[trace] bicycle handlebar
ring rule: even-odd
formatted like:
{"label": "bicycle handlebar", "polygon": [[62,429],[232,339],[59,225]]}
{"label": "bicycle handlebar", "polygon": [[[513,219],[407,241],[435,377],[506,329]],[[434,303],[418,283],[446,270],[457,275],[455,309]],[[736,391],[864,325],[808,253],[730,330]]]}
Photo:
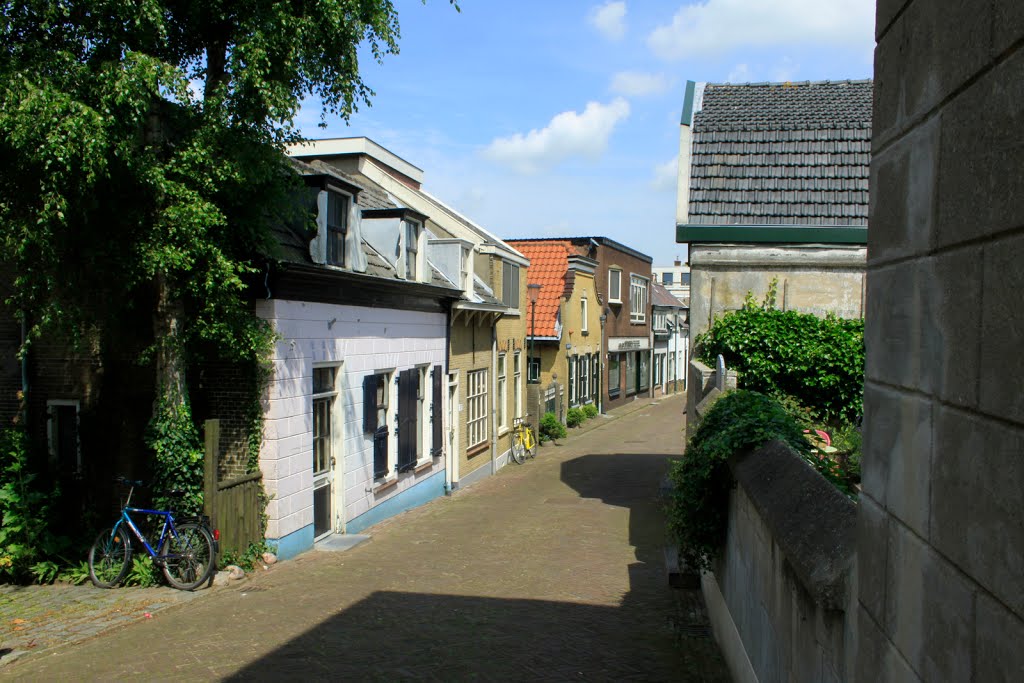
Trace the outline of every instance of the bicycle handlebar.
{"label": "bicycle handlebar", "polygon": [[126,485],[132,487],[140,487],[144,486],[144,482],[141,480],[130,480],[123,476],[118,476],[114,478],[114,482]]}

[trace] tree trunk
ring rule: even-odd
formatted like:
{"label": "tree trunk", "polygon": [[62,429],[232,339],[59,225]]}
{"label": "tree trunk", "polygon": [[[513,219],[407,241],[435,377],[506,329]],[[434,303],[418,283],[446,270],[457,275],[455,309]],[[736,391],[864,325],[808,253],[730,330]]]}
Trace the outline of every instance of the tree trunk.
{"label": "tree trunk", "polygon": [[185,363],[182,351],[181,329],[184,316],[184,307],[180,300],[172,295],[167,279],[166,273],[158,272],[155,279],[157,291],[157,300],[153,319],[154,335],[156,346],[156,368],[157,394],[154,406],[154,415],[162,397],[168,407],[179,407],[184,405],[187,399],[187,389],[185,379]]}

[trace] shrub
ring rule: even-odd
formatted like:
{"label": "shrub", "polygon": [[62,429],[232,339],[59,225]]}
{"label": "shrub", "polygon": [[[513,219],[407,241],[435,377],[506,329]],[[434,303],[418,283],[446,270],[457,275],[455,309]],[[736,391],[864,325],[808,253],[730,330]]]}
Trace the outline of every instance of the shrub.
{"label": "shrub", "polygon": [[546,440],[550,440],[554,441],[560,438],[565,438],[567,435],[567,430],[561,423],[553,412],[547,412],[542,418],[540,424],[540,432],[542,437]]}
{"label": "shrub", "polygon": [[711,407],[693,436],[682,459],[672,462],[669,476],[675,486],[668,504],[668,522],[670,533],[678,540],[681,558],[693,568],[707,569],[724,542],[728,513],[728,497],[733,481],[727,462],[730,457],[777,439],[784,442],[810,461],[810,445],[805,439],[801,428],[774,399],[758,392],[739,390],[725,394]]}
{"label": "shrub", "polygon": [[591,403],[583,406],[582,410],[588,419],[592,419],[596,417],[599,412],[597,406]]}
{"label": "shrub", "polygon": [[864,324],[862,320],[846,320],[830,315],[820,318],[810,314],[774,309],[774,284],[763,304],[757,304],[749,293],[742,309],[729,312],[714,322],[710,329],[696,339],[696,355],[703,362],[713,366],[718,355],[722,354],[727,365],[740,373],[739,387],[774,395],[791,395],[802,405],[814,407],[824,419],[856,423],[863,412],[862,400],[864,379]]}
{"label": "shrub", "polygon": [[29,467],[30,458],[28,437],[22,428],[16,426],[0,430],[0,521],[0,578],[20,582],[25,581],[52,582],[59,571],[54,559],[70,545],[69,539],[55,535],[50,528],[53,501],[59,500],[59,491],[55,488],[47,492]]}
{"label": "shrub", "polygon": [[585,414],[581,408],[577,407],[573,407],[568,410],[566,418],[566,425],[571,428],[575,428],[584,422],[585,418]]}

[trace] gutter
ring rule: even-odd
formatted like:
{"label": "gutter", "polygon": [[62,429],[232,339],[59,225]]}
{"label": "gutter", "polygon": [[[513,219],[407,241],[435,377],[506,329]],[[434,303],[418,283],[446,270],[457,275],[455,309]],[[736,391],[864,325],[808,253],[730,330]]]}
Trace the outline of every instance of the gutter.
{"label": "gutter", "polygon": [[867,245],[868,229],[866,225],[837,225],[833,226],[811,225],[749,224],[718,225],[708,224],[678,223],[676,229],[676,243],[748,243],[771,244],[838,244]]}

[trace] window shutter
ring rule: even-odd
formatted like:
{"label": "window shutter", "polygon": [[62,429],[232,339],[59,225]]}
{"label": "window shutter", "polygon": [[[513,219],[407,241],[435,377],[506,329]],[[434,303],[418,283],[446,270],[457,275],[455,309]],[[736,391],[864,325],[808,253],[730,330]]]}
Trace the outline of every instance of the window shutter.
{"label": "window shutter", "polygon": [[432,400],[431,411],[432,433],[432,445],[431,456],[436,457],[442,455],[443,451],[443,386],[442,365],[434,365],[432,373]]}
{"label": "window shutter", "polygon": [[378,375],[366,375],[363,380],[363,403],[364,407],[363,422],[363,428],[365,433],[373,433],[378,429],[377,420],[377,414],[378,408],[376,399],[377,395],[377,390]]}
{"label": "window shutter", "polygon": [[398,471],[402,472],[412,467],[416,460],[416,435],[415,431],[418,427],[416,417],[416,407],[419,379],[419,373],[415,368],[400,372],[398,391],[399,398],[398,413]]}

